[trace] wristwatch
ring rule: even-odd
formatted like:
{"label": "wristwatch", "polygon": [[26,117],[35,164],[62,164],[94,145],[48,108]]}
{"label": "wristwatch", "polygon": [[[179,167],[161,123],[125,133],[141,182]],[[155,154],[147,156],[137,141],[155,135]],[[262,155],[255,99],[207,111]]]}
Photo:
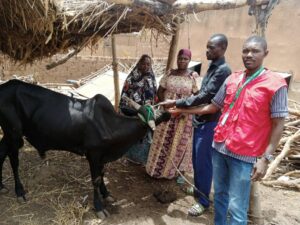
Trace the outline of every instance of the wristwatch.
{"label": "wristwatch", "polygon": [[275,157],[271,154],[264,154],[263,157],[264,158],[270,163],[273,161],[274,161]]}

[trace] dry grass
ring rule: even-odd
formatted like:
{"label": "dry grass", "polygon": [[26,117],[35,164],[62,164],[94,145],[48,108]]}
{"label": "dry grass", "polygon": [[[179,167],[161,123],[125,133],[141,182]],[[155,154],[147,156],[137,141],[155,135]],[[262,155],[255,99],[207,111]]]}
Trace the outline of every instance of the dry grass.
{"label": "dry grass", "polygon": [[[62,152],[50,152],[47,160],[42,161],[32,147],[26,145],[20,155],[20,176],[26,189],[28,189],[28,193],[26,194],[27,200],[26,204],[18,203],[14,195],[14,183],[12,173],[7,159],[4,165],[4,182],[10,191],[7,195],[0,196],[6,200],[5,207],[1,204],[5,209],[0,212],[1,217],[2,215],[1,224],[12,224],[17,223],[34,225],[37,224],[57,224],[61,225],[78,224],[82,224],[84,216],[88,211],[91,211],[88,197],[92,194],[92,188],[88,166],[85,159],[70,153]],[[78,163],[71,163],[75,161]]]}
{"label": "dry grass", "polygon": [[166,15],[162,14],[160,15],[149,13],[145,7],[133,7],[129,8],[124,6],[116,5],[104,0],[20,0],[0,0],[0,25],[1,29],[0,38],[0,50],[5,54],[22,63],[32,62],[37,59],[41,59],[45,57],[49,57],[57,53],[65,53],[70,49],[80,50],[87,45],[92,45],[100,39],[112,33],[129,33],[139,31],[148,28],[153,29],[160,33],[169,34],[173,32],[175,15],[171,14]]}

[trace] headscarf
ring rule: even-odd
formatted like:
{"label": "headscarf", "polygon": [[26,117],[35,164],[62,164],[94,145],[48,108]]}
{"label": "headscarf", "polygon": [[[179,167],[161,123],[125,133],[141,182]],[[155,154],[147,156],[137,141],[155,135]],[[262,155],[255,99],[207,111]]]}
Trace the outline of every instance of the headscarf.
{"label": "headscarf", "polygon": [[189,57],[191,60],[192,55],[191,51],[188,49],[182,49],[178,52],[178,56],[183,55]]}
{"label": "headscarf", "polygon": [[143,55],[139,60],[135,67],[134,68],[127,77],[122,90],[120,104],[119,106],[123,113],[127,114],[124,109],[128,108],[127,103],[127,102],[122,99],[125,95],[126,96],[133,100],[137,103],[141,105],[149,104],[153,104],[155,100],[157,89],[156,81],[152,66],[150,67],[149,71],[144,74],[143,74],[138,70],[138,66],[140,62],[146,58],[152,59],[147,55]]}

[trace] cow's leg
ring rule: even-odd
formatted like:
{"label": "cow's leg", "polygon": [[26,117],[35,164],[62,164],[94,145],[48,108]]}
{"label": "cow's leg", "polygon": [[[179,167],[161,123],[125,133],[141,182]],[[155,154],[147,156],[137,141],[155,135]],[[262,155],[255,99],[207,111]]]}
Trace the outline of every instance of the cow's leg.
{"label": "cow's leg", "polygon": [[101,185],[103,189],[102,181],[103,183],[103,168],[104,168],[103,164],[99,163],[100,160],[95,159],[95,157],[91,157],[88,155],[87,154],[87,158],[89,162],[91,174],[92,181],[94,189],[94,206],[96,213],[97,216],[102,219],[106,218],[110,214],[104,209],[102,201],[101,202],[102,194],[100,189]]}
{"label": "cow's leg", "polygon": [[115,199],[111,196],[109,191],[107,190],[104,180],[104,172],[102,172],[101,177],[100,189],[100,193],[101,193],[104,200],[108,203],[116,202],[115,201]]}
{"label": "cow's leg", "polygon": [[4,162],[6,158],[8,150],[8,147],[6,143],[5,144],[5,140],[3,137],[0,142],[0,194],[3,194],[8,192],[8,189],[4,186],[3,181],[2,173],[3,167]]}
{"label": "cow's leg", "polygon": [[20,139],[14,139],[14,142],[12,143],[10,147],[10,152],[9,150],[8,154],[10,161],[11,166],[13,171],[15,183],[15,192],[19,201],[22,201],[20,200],[26,201],[25,195],[25,191],[23,186],[20,180],[19,175],[18,166],[19,168],[19,160],[18,156],[19,152],[19,148],[23,146],[24,143],[22,138],[18,138]]}
{"label": "cow's leg", "polygon": [[109,193],[104,182],[104,171],[102,171],[100,178],[101,179],[99,187],[100,189],[100,193],[101,193],[103,198],[106,199],[109,195]]}

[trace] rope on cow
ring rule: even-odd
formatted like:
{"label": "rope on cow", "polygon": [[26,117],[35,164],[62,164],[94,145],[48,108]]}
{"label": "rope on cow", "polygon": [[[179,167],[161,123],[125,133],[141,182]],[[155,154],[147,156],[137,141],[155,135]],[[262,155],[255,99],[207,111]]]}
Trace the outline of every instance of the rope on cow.
{"label": "rope on cow", "polygon": [[170,158],[171,162],[173,165],[173,166],[182,178],[186,181],[189,186],[191,186],[194,190],[195,191],[205,199],[210,202],[212,202],[209,198],[193,184],[184,176],[175,164],[173,160],[171,159],[173,158]]}
{"label": "rope on cow", "polygon": [[154,119],[154,115],[152,107],[149,105],[144,105],[146,106],[142,106],[139,110],[139,111],[138,115],[141,120],[145,123],[148,124],[149,121]]}
{"label": "rope on cow", "polygon": [[154,115],[153,110],[151,107],[152,106],[146,105],[145,108],[146,106],[147,116],[147,123],[150,119],[151,114],[152,116],[151,120],[152,119],[154,119]]}

